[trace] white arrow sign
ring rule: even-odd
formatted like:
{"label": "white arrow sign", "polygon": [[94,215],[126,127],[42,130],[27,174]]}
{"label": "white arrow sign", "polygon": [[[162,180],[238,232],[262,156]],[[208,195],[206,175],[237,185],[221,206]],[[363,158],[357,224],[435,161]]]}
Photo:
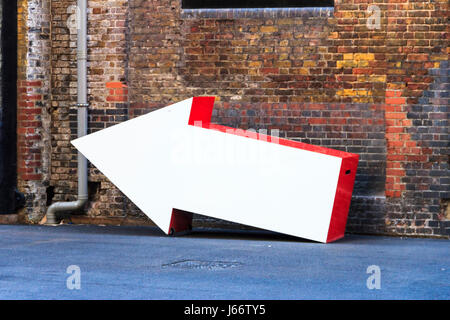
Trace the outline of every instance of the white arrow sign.
{"label": "white arrow sign", "polygon": [[183,231],[190,228],[193,213],[199,214],[322,242],[329,242],[343,237],[349,209],[358,160],[358,155],[274,137],[248,130],[235,129],[210,123],[215,97],[194,97],[72,141],[73,145],[152,220],[166,233]]}

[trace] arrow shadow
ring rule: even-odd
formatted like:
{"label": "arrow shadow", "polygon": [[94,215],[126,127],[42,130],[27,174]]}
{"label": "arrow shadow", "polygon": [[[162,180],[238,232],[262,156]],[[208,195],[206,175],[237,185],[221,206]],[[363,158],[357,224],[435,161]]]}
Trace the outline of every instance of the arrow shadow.
{"label": "arrow shadow", "polygon": [[211,228],[194,228],[192,231],[182,237],[193,238],[218,239],[238,240],[275,241],[287,241],[294,242],[311,243],[315,243],[315,241],[274,232],[265,230],[239,230],[233,229]]}
{"label": "arrow shadow", "polygon": [[[174,236],[168,236],[156,226],[111,226],[73,224],[58,225],[54,230],[58,230],[64,233],[74,233],[97,234],[124,236],[166,237],[169,238],[184,238],[211,239],[243,240],[266,241],[294,242],[301,243],[318,243],[311,240],[288,235],[262,229],[237,229],[222,227],[195,227],[190,231],[186,233],[175,234]],[[350,241],[351,243],[355,239],[347,237],[339,240],[335,243],[340,243]],[[46,229],[51,227],[45,227]]]}
{"label": "arrow shadow", "polygon": [[60,231],[71,233],[102,234],[122,236],[140,236],[155,237],[180,238],[217,239],[240,240],[273,241],[285,241],[307,243],[315,243],[315,241],[283,234],[261,229],[243,229],[200,227],[195,227],[190,231],[176,234],[173,236],[168,236],[156,226],[114,226],[110,225],[106,226],[96,225],[68,224],[57,226]]}

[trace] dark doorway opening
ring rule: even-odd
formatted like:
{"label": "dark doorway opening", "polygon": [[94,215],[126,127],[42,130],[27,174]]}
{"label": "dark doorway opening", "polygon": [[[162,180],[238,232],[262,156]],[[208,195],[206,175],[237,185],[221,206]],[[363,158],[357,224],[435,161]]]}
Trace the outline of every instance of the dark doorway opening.
{"label": "dark doorway opening", "polygon": [[16,189],[17,173],[17,149],[16,145],[17,115],[17,0],[1,0],[1,47],[0,72],[1,94],[0,98],[1,102],[0,107],[0,214],[10,214],[15,212],[21,199]]}

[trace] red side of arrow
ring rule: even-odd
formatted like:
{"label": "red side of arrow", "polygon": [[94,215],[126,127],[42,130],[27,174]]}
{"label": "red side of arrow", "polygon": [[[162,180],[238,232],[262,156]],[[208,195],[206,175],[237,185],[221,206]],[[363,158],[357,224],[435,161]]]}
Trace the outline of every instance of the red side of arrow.
{"label": "red side of arrow", "polygon": [[331,218],[327,239],[326,243],[332,242],[344,237],[347,219],[350,206],[359,157],[356,154],[351,157],[344,158],[342,161],[335,197]]}
{"label": "red side of arrow", "polygon": [[172,214],[170,223],[169,228],[169,234],[174,234],[182,232],[191,230],[192,229],[192,225],[193,213],[182,210],[176,209],[172,209]]}
{"label": "red side of arrow", "polygon": [[207,126],[210,124],[214,103],[215,97],[194,97],[193,99],[190,116],[188,124],[193,126],[197,122],[201,122],[203,126]]}
{"label": "red side of arrow", "polygon": [[[331,242],[339,239],[344,236],[348,213],[350,205],[359,157],[358,155],[342,151],[285,139],[262,134],[252,131],[247,131],[210,123],[215,99],[214,97],[195,97],[194,96],[188,125],[193,125],[200,126],[206,129],[216,130],[222,132],[260,140],[300,149],[342,158],[341,166],[329,228],[326,242]],[[177,215],[173,213],[171,225],[176,221]]]}
{"label": "red side of arrow", "polygon": [[325,154],[342,158],[351,157],[355,157],[355,154],[342,151],[304,143],[263,134],[252,131],[246,131],[242,129],[238,129],[216,124],[210,124],[214,103],[215,97],[194,97],[193,100],[190,116],[188,124],[193,125],[200,126],[206,129],[217,130],[225,133],[237,135],[282,145],[318,153]]}

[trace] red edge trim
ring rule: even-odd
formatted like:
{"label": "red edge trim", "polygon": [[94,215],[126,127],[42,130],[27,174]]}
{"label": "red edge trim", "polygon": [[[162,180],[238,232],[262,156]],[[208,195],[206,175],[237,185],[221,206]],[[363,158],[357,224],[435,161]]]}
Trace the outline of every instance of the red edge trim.
{"label": "red edge trim", "polygon": [[192,229],[192,222],[193,214],[189,212],[177,209],[172,209],[172,214],[168,232],[169,235],[172,229],[173,229],[175,233],[183,232],[184,231],[188,231]]}
{"label": "red edge trim", "polygon": [[254,131],[247,131],[242,129],[238,129],[216,124],[211,124],[211,119],[215,97],[204,96],[206,97],[194,97],[193,100],[188,124],[194,126],[199,126],[203,128],[246,137],[273,143],[275,143],[286,146],[328,155],[342,158],[353,157],[356,155],[354,154],[334,149],[324,148],[326,147],[312,145],[300,142],[258,133]]}
{"label": "red edge trim", "polygon": [[354,184],[358,164],[359,156],[355,154],[351,157],[345,158],[342,160],[340,172],[338,180],[331,218],[327,238],[326,243],[332,242],[344,237],[348,214],[350,206]]}
{"label": "red edge trim", "polygon": [[215,97],[194,97],[193,100],[188,124],[193,126],[197,121],[197,123],[201,122],[201,127],[208,126],[210,123],[213,109],[214,105]]}

